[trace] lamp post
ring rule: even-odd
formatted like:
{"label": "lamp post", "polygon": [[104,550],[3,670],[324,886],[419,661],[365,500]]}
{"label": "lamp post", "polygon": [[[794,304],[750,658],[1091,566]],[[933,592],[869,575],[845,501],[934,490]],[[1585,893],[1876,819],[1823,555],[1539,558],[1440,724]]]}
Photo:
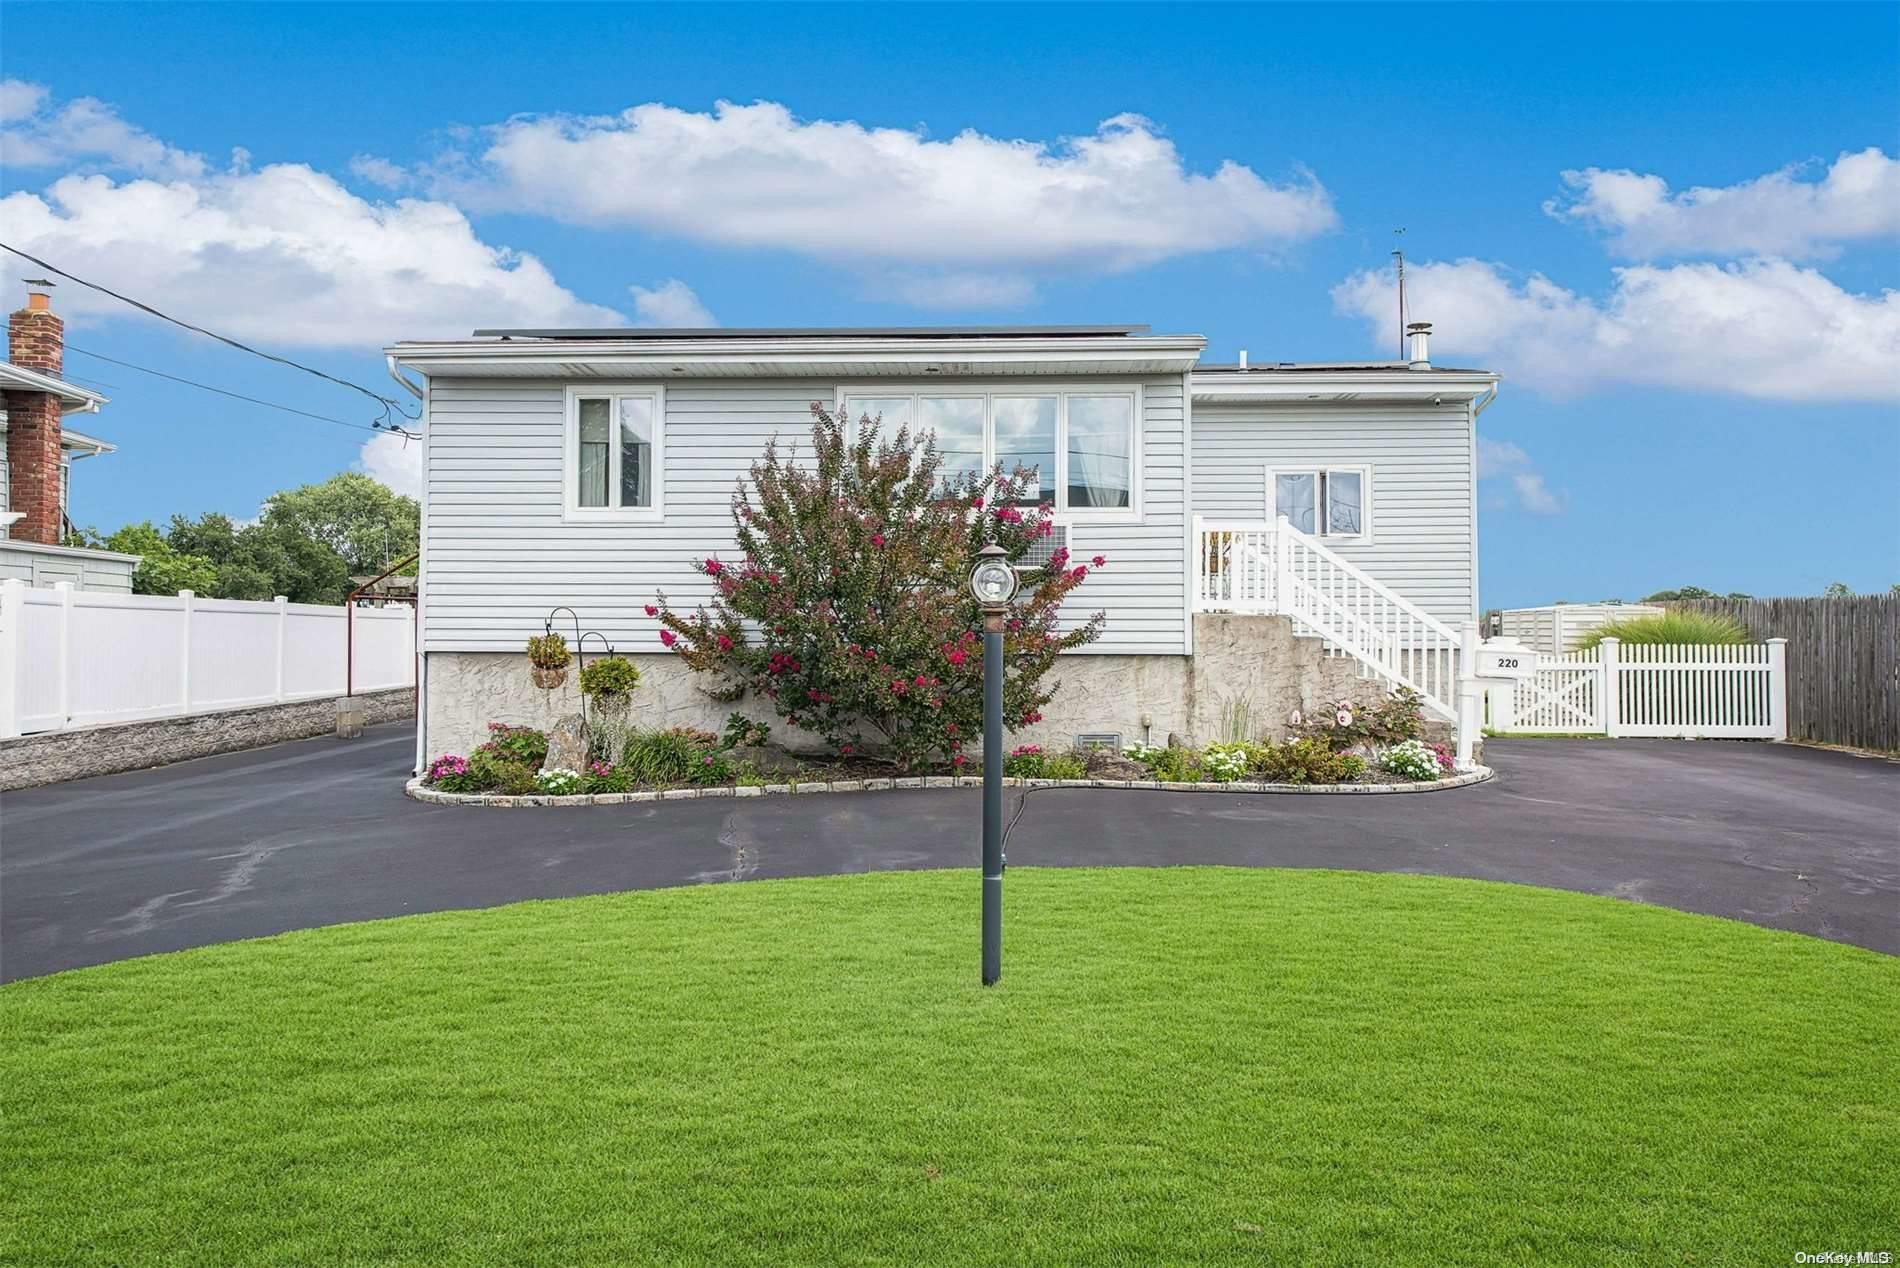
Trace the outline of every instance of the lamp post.
{"label": "lamp post", "polygon": [[982,934],[981,980],[984,986],[996,984],[1001,975],[1002,884],[1004,865],[1002,846],[1002,725],[1004,677],[1003,648],[1006,614],[1020,583],[1004,549],[992,542],[979,550],[968,584],[983,613],[984,696],[983,731]]}

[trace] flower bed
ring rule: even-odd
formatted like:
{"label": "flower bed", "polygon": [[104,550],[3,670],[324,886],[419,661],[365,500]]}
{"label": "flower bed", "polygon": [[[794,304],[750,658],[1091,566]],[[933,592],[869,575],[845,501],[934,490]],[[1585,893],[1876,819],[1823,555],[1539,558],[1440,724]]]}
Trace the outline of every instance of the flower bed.
{"label": "flower bed", "polygon": [[[548,736],[531,728],[490,723],[490,739],[467,757],[445,754],[431,762],[427,776],[411,782],[410,793],[424,800],[584,804],[699,796],[970,786],[980,783],[980,764],[965,761],[906,771],[848,745],[834,756],[793,757],[768,748],[769,727],[734,713],[723,736],[693,728],[633,729],[615,754],[594,751],[580,769],[547,766]],[[1422,791],[1482,781],[1491,773],[1483,768],[1457,773],[1449,747],[1422,741],[1417,698],[1401,692],[1379,708],[1357,711],[1347,704],[1327,705],[1312,722],[1295,714],[1289,739],[1217,742],[1200,747],[1134,745],[1122,753],[1049,751],[1038,745],[1018,745],[1004,760],[1004,778],[1010,786],[1103,787],[1252,792],[1363,792]]]}

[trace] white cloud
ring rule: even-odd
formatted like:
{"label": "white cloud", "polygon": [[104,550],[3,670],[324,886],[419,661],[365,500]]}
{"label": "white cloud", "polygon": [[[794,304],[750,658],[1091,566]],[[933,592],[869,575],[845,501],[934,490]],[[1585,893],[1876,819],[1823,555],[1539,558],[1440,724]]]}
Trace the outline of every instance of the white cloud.
{"label": "white cloud", "polygon": [[1626,257],[1771,255],[1801,258],[1834,255],[1842,244],[1900,236],[1900,161],[1873,147],[1856,153],[1842,153],[1819,180],[1801,180],[1804,165],[1791,166],[1729,187],[1696,187],[1673,195],[1662,176],[1593,168],[1563,172],[1566,192],[1544,204],[1548,214],[1608,233],[1613,250]]}
{"label": "white cloud", "polygon": [[1528,453],[1515,443],[1479,436],[1478,441],[1478,475],[1481,482],[1501,482],[1509,488],[1511,497],[1503,503],[1537,514],[1557,514],[1563,509],[1562,499],[1548,488],[1545,478],[1536,468]]}
{"label": "white cloud", "polygon": [[1108,118],[1091,134],[1050,142],[1002,139],[970,131],[936,141],[917,131],[797,118],[782,105],[720,103],[706,114],[649,103],[610,117],[524,117],[487,129],[480,154],[449,156],[426,173],[438,192],[476,206],[532,212],[583,224],[631,226],[722,246],[779,249],[862,268],[881,266],[985,272],[1067,268],[1114,270],[1219,249],[1274,250],[1334,228],[1337,220],[1328,192],[1308,173],[1274,184],[1230,160],[1208,173],[1189,172],[1175,146],[1140,115]]}
{"label": "white cloud", "polygon": [[[1497,264],[1469,259],[1407,266],[1409,308],[1415,318],[1434,321],[1433,360],[1477,359],[1521,382],[1556,395],[1572,395],[1617,384],[1636,384],[1785,400],[1897,400],[1900,392],[1900,291],[1863,296],[1845,291],[1817,272],[1776,259],[1614,269],[1610,292],[1602,301],[1579,295],[1537,274],[1518,282]],[[1375,339],[1385,340],[1395,305],[1391,273],[1369,270],[1351,276],[1332,291],[1338,310],[1365,318]]]}
{"label": "white cloud", "polygon": [[649,327],[710,328],[720,324],[690,287],[678,279],[669,279],[650,289],[635,285],[628,287],[634,299],[637,325]]}
{"label": "white cloud", "polygon": [[420,497],[422,444],[396,433],[380,432],[370,437],[362,447],[358,462],[360,469],[395,492],[413,497]]}
{"label": "white cloud", "polygon": [[10,78],[0,85],[0,164],[17,169],[86,165],[128,170],[139,174],[168,178],[198,179],[208,166],[201,155],[174,148],[120,118],[113,106],[90,97],[73,99],[54,109],[45,87]]}
{"label": "white cloud", "polygon": [[351,172],[361,179],[385,189],[396,190],[410,183],[410,175],[405,169],[387,159],[366,155],[357,155],[351,159],[349,166]]}

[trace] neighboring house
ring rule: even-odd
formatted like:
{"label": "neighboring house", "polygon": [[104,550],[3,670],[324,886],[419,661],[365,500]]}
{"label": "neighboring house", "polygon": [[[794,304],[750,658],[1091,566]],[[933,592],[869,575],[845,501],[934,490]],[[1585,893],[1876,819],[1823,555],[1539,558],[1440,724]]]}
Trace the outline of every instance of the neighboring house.
{"label": "neighboring house", "polygon": [[5,411],[0,427],[5,434],[5,458],[0,463],[0,580],[17,578],[37,587],[69,581],[76,589],[129,593],[140,556],[65,546],[73,462],[115,450],[113,445],[65,426],[66,415],[96,413],[107,398],[63,380],[63,321],[51,311],[47,293],[30,292],[27,307],[10,314],[8,326],[9,360],[0,364],[0,389],[4,389]]}
{"label": "neighboring house", "polygon": [[689,608],[713,593],[694,561],[733,550],[731,491],[774,434],[796,444],[809,432],[811,402],[933,429],[953,471],[1022,463],[1049,473],[1042,490],[1075,557],[1109,557],[1071,601],[1076,614],[1107,613],[1102,639],[1064,660],[1061,691],[1031,738],[1205,736],[1238,714],[1277,726],[1287,707],[1329,692],[1418,685],[1436,718],[1452,716],[1452,662],[1476,608],[1475,420],[1497,392],[1496,374],[1431,366],[1421,324],[1406,362],[1203,366],[1201,335],[1155,335],[1138,326],[859,329],[478,331],[472,340],[401,343],[387,350],[392,370],[425,402],[421,593],[425,751],[466,751],[491,719],[546,722],[577,707],[571,685],[549,694],[529,687],[522,647],[562,605],[644,669],[640,698],[649,718],[714,725],[733,707],[704,697],[643,610],[658,590]]}
{"label": "neighboring house", "polygon": [[1638,603],[1596,603],[1592,604],[1558,604],[1532,608],[1506,609],[1497,613],[1497,635],[1520,642],[1530,649],[1548,654],[1563,654],[1574,650],[1589,633],[1610,621],[1664,615],[1667,609],[1658,605]]}

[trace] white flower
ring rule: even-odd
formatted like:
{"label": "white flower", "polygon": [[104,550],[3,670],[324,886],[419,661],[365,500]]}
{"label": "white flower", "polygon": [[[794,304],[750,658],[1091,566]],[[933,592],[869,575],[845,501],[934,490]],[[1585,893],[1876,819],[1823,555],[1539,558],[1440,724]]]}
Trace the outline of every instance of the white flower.
{"label": "white flower", "polygon": [[1342,727],[1351,725],[1354,717],[1349,709],[1340,709],[1335,716],[1336,724]]}

